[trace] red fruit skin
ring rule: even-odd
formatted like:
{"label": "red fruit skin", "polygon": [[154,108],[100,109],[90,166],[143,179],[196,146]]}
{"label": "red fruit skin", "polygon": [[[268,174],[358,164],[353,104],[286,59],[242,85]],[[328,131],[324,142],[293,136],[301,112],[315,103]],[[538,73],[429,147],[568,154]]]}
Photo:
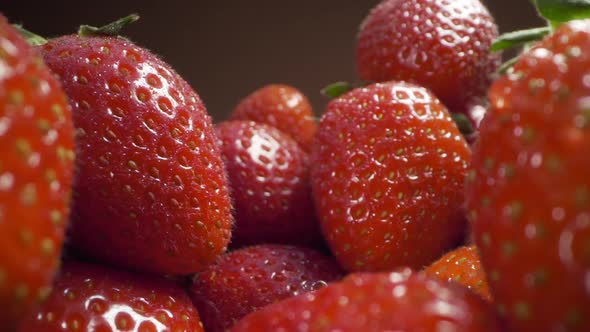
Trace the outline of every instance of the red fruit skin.
{"label": "red fruit skin", "polygon": [[265,243],[278,243],[311,245],[324,244],[316,216],[311,191],[309,157],[292,138],[275,128],[265,124],[248,121],[228,121],[217,124],[216,129],[229,179],[236,223],[232,235],[232,247]]}
{"label": "red fruit skin", "polygon": [[481,251],[481,260],[488,277],[491,294],[501,314],[507,318],[511,331],[590,331],[590,291],[588,283],[588,271],[590,267],[587,245],[590,241],[590,179],[587,172],[590,167],[590,135],[588,131],[588,97],[590,90],[587,74],[590,70],[590,54],[584,50],[590,49],[590,21],[575,21],[562,26],[555,33],[521,56],[510,72],[494,83],[489,94],[491,107],[481,125],[480,138],[474,149],[473,164],[467,187],[467,205],[472,222],[475,242]]}
{"label": "red fruit skin", "polygon": [[19,332],[50,332],[73,331],[111,332],[120,331],[167,331],[202,332],[203,328],[199,315],[185,291],[170,281],[156,277],[140,275],[96,265],[66,261],[49,297],[23,324]]}
{"label": "red fruit skin", "polygon": [[481,296],[488,301],[492,300],[490,295],[485,273],[481,264],[477,249],[474,245],[459,247],[458,248],[446,254],[438,260],[424,269],[424,273],[432,277],[459,283],[465,286]]}
{"label": "red fruit skin", "polygon": [[492,17],[480,0],[385,0],[372,9],[361,25],[356,44],[356,55],[357,69],[361,79],[368,81],[402,80],[412,82],[428,88],[453,112],[462,112],[467,110],[466,105],[473,97],[484,97],[492,80],[492,75],[500,64],[500,53],[488,51],[492,43],[498,35],[497,27]]}
{"label": "red fruit skin", "polygon": [[321,226],[329,246],[337,259],[348,271],[386,271],[404,264],[419,270],[432,262],[461,241],[466,223],[462,214],[464,179],[470,154],[470,150],[443,105],[426,89],[402,82],[388,82],[354,90],[330,102],[322,119],[312,155],[312,188]]}
{"label": "red fruit skin", "polygon": [[201,315],[205,328],[208,332],[225,331],[233,326],[240,319],[246,315],[274,302],[324,287],[327,283],[340,279],[344,274],[336,261],[314,250],[307,248],[283,245],[261,245],[241,249],[228,253],[204,271],[195,276],[189,293]]}
{"label": "red fruit skin", "polygon": [[211,121],[200,98],[182,78],[156,56],[124,39],[108,37],[83,37],[72,35],[50,40],[42,49],[45,61],[60,78],[72,106],[77,134],[78,170],[74,191],[72,227],[70,231],[71,243],[80,250],[98,259],[129,268],[167,274],[188,274],[202,269],[225,251],[231,235],[232,216],[226,177]]}
{"label": "red fruit skin", "polygon": [[296,331],[301,332],[340,331],[344,332],[371,331],[503,331],[491,305],[462,286],[431,278],[406,268],[390,273],[372,273],[355,274],[319,290],[275,303],[247,316],[237,323],[231,332],[262,331]]}
{"label": "red fruit skin", "polygon": [[318,127],[312,107],[307,98],[302,92],[291,86],[280,84],[270,84],[259,89],[244,98],[236,107],[229,120],[249,120],[268,124],[291,136],[305,151],[310,152],[313,138],[317,132]]}
{"label": "red fruit skin", "polygon": [[69,204],[74,162],[74,139],[71,111],[67,103],[66,97],[57,80],[43,64],[41,59],[0,13],[0,238],[0,316],[0,325],[4,331],[12,331],[23,315],[45,296],[57,270],[69,213]]}

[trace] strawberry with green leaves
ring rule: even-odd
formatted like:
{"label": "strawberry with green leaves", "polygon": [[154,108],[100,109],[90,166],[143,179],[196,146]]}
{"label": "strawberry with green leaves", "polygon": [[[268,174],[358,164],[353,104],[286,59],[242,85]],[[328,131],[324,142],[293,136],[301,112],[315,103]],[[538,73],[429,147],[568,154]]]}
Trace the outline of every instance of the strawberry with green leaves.
{"label": "strawberry with green leaves", "polygon": [[[113,264],[140,270],[170,274],[187,274],[203,269],[225,251],[231,236],[232,216],[226,176],[211,120],[202,101],[185,80],[168,65],[149,51],[123,38],[106,35],[114,33],[116,24],[98,29],[84,26],[77,35],[68,35],[50,40],[40,48],[45,61],[53,72],[59,76],[73,109],[78,155],[70,234],[72,245],[88,255]],[[132,16],[116,23],[126,22],[136,17]]]}
{"label": "strawberry with green leaves", "polygon": [[[590,291],[588,280],[590,265],[590,178],[587,173],[590,166],[590,53],[590,19],[564,23],[552,34],[521,55],[511,69],[492,86],[489,95],[491,107],[481,126],[480,138],[474,151],[472,169],[467,187],[467,204],[472,221],[475,241],[481,252],[481,260],[488,277],[491,294],[501,315],[506,318],[512,331],[590,331]],[[539,8],[543,13],[548,8]]]}
{"label": "strawberry with green leaves", "polygon": [[171,281],[151,276],[144,276],[101,266],[75,262],[65,262],[62,270],[49,297],[24,322],[19,332],[95,331],[100,332],[123,331],[161,331],[202,332],[203,328],[199,315],[185,291]]}
{"label": "strawberry with green leaves", "polygon": [[343,272],[335,260],[311,249],[301,247],[282,245],[260,245],[241,249],[231,252],[220,258],[217,262],[195,276],[190,290],[190,294],[202,318],[206,330],[210,332],[225,331],[233,326],[240,319],[244,316],[274,302],[321,288],[331,282],[339,279],[343,276]]}
{"label": "strawberry with green leaves", "polygon": [[361,25],[356,44],[356,55],[357,69],[362,80],[370,81],[404,80],[429,88],[452,112],[468,112],[469,103],[475,98],[484,97],[493,77],[494,72],[500,63],[500,54],[490,52],[490,46],[498,34],[497,27],[492,16],[480,0],[384,0],[372,9]]}
{"label": "strawberry with green leaves", "polygon": [[405,265],[419,269],[432,262],[461,241],[466,223],[463,214],[464,192],[464,179],[471,152],[445,107],[427,89],[403,82],[376,83],[351,91],[331,101],[322,119],[312,152],[312,187],[317,210],[324,235],[334,255],[348,271],[382,271]]}
{"label": "strawberry with green leaves", "polygon": [[296,331],[303,332],[340,331],[344,332],[369,331],[463,331],[467,332],[504,331],[494,311],[492,306],[463,286],[428,277],[424,274],[412,272],[408,267],[391,273],[367,273],[355,274],[314,292],[304,294],[272,304],[247,316],[237,323],[231,332],[278,331]]}
{"label": "strawberry with green leaves", "polygon": [[11,331],[23,315],[40,300],[46,296],[57,269],[69,213],[69,204],[74,165],[74,134],[71,113],[66,97],[57,80],[43,64],[41,59],[13,27],[0,14],[0,240],[0,318],[0,324],[3,330]]}

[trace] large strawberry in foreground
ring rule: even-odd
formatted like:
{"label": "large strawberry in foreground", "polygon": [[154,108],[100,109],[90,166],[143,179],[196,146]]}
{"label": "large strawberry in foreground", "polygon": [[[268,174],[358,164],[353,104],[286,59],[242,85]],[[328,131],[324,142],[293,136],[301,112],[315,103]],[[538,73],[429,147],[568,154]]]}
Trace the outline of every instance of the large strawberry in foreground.
{"label": "large strawberry in foreground", "polygon": [[154,331],[202,332],[203,328],[198,313],[185,291],[171,281],[149,276],[144,276],[99,266],[75,262],[66,262],[48,299],[25,320],[19,332],[94,331],[98,332],[131,331],[145,332]]}
{"label": "large strawberry in foreground", "polygon": [[470,151],[446,109],[428,90],[408,83],[390,82],[375,84],[349,92],[330,102],[320,122],[320,128],[312,151],[312,184],[314,197],[324,235],[335,256],[346,269],[360,271],[389,270],[401,265],[407,265],[419,269],[435,260],[461,240],[465,225],[462,208],[464,202],[463,185]]}
{"label": "large strawberry in foreground", "polygon": [[237,323],[231,332],[280,331],[316,332],[329,331],[355,332],[360,331],[427,331],[500,332],[502,326],[490,305],[478,296],[461,286],[432,278],[405,268],[391,273],[355,274],[314,292],[304,294],[272,304],[247,316]]}
{"label": "large strawberry in foreground", "polygon": [[368,81],[406,80],[421,85],[431,90],[452,112],[468,112],[469,103],[475,98],[484,96],[492,80],[492,75],[500,63],[500,54],[490,52],[490,47],[498,32],[494,19],[480,0],[384,0],[374,8],[362,23],[356,45],[356,55],[357,69],[361,78]]}
{"label": "large strawberry in foreground", "polygon": [[571,22],[562,26],[552,35],[525,53],[509,72],[492,86],[490,93],[491,108],[481,127],[480,138],[473,155],[473,168],[467,188],[468,206],[473,223],[475,241],[481,252],[481,260],[488,277],[490,290],[500,313],[507,318],[513,331],[590,331],[590,290],[588,280],[590,268],[590,160],[590,52],[590,20]]}
{"label": "large strawberry in foreground", "polygon": [[148,51],[123,38],[89,36],[81,34],[64,36],[51,40],[42,47],[43,56],[49,67],[60,77],[73,109],[75,126],[77,131],[78,171],[74,192],[72,228],[70,233],[72,244],[87,254],[112,263],[137,269],[170,274],[185,274],[198,271],[210,263],[225,250],[230,238],[232,221],[226,176],[210,118],[199,96],[170,66]]}
{"label": "large strawberry in foreground", "polygon": [[4,17],[0,15],[0,256],[0,324],[2,331],[11,331],[20,317],[38,301],[46,296],[58,266],[69,210],[69,203],[74,161],[73,127],[70,108],[59,83],[42,63],[41,59]]}

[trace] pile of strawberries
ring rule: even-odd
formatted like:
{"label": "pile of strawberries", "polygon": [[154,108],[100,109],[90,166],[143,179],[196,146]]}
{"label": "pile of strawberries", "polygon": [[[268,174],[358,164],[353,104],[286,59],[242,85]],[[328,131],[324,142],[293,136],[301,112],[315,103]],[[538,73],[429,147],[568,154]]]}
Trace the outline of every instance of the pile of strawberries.
{"label": "pile of strawberries", "polygon": [[[540,0],[534,2],[549,26],[499,36],[493,18],[479,0],[382,0],[362,22],[356,42],[357,68],[362,84],[334,84],[323,91],[332,97],[318,122],[306,97],[294,87],[271,83],[240,101],[229,120],[214,125],[201,98],[173,68],[148,50],[119,35],[121,28],[139,18],[135,14],[99,28],[82,25],[78,33],[46,40],[0,18],[0,309],[0,329],[10,332],[93,331],[590,331],[590,74],[590,2],[577,0]],[[501,66],[501,48],[524,46],[518,57]]]}

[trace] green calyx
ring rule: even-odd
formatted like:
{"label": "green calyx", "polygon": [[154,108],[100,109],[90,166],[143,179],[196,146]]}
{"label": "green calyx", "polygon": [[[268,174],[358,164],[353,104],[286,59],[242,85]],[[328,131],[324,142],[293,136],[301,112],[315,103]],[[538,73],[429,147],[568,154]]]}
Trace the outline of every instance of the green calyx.
{"label": "green calyx", "polygon": [[100,27],[95,27],[87,25],[81,25],[77,33],[81,36],[119,36],[123,28],[132,23],[136,21],[140,18],[138,14],[132,14]]}
{"label": "green calyx", "polygon": [[38,46],[46,44],[48,40],[44,38],[23,28],[22,25],[14,24],[13,26],[30,45],[34,46]]}
{"label": "green calyx", "polygon": [[[530,0],[536,8],[539,15],[547,21],[547,26],[506,33],[498,37],[491,46],[490,50],[494,52],[522,46],[526,49],[547,35],[551,34],[557,27],[564,23],[572,20],[590,18],[590,0]],[[506,61],[499,69],[498,73],[505,73],[516,61],[518,57]]]}
{"label": "green calyx", "polygon": [[475,128],[473,126],[471,122],[465,114],[459,113],[451,113],[451,116],[453,120],[456,124],[460,132],[464,135],[469,135],[475,132]]}
{"label": "green calyx", "polygon": [[337,98],[342,95],[354,89],[354,87],[351,83],[345,82],[335,82],[323,88],[321,91],[322,94],[330,98]]}
{"label": "green calyx", "polygon": [[551,26],[555,27],[562,23],[577,19],[590,18],[590,0],[533,0],[534,3],[540,15],[547,20],[548,20]]}
{"label": "green calyx", "polygon": [[322,94],[332,99],[337,98],[344,94],[357,88],[365,87],[373,82],[364,82],[352,83],[340,81],[341,82],[336,82],[329,85],[325,87],[321,90],[321,94]]}

